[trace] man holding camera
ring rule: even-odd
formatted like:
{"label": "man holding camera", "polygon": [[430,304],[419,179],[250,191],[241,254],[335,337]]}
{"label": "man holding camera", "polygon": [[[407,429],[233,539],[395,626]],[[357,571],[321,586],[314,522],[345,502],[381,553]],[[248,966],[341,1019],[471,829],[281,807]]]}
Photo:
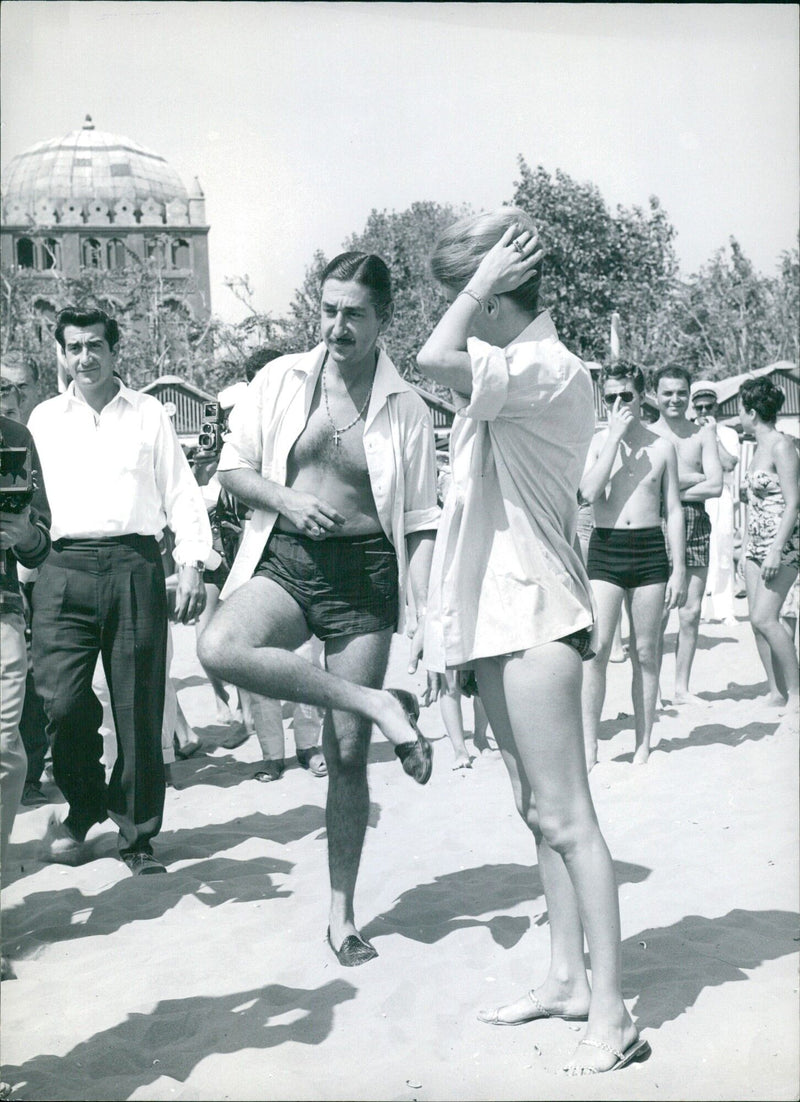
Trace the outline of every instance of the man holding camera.
{"label": "man holding camera", "polygon": [[0,445],[2,457],[2,471],[0,493],[0,866],[5,871],[7,845],[25,782],[27,761],[19,730],[19,724],[24,701],[27,664],[23,602],[17,577],[17,563],[32,569],[44,561],[50,549],[49,523],[50,515],[38,458],[31,435],[24,425],[0,415]]}
{"label": "man holding camera", "polygon": [[[116,321],[102,311],[66,309],[59,314],[55,332],[71,382],[65,392],[40,404],[31,414],[30,427],[41,456],[52,512],[53,550],[35,585],[33,643],[37,684],[47,711],[55,780],[70,805],[64,821],[51,820],[44,841],[44,858],[73,865],[88,859],[84,841],[89,828],[110,816],[119,827],[119,855],[134,875],[166,872],[153,855],[151,840],[161,829],[165,790],[161,737],[164,697],[168,614],[163,568],[156,538],[166,526],[174,532],[178,575],[175,620],[193,622],[205,605],[202,569],[211,549],[211,531],[202,497],[165,410],[155,398],[130,390],[115,371],[119,333]],[[115,721],[118,755],[107,786],[102,762],[101,707],[91,687],[98,654],[102,655]]]}

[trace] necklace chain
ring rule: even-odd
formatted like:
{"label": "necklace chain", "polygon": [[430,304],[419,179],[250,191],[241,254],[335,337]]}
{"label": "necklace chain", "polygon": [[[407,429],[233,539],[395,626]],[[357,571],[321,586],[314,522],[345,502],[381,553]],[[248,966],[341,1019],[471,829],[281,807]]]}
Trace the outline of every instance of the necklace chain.
{"label": "necklace chain", "polygon": [[322,370],[322,386],[325,408],[327,417],[333,431],[334,446],[338,448],[341,442],[341,436],[356,425],[361,419],[367,407],[371,397],[372,389],[372,384],[367,393],[364,403],[354,419],[348,424],[341,428],[337,427],[332,417],[330,409],[326,381],[327,358]]}

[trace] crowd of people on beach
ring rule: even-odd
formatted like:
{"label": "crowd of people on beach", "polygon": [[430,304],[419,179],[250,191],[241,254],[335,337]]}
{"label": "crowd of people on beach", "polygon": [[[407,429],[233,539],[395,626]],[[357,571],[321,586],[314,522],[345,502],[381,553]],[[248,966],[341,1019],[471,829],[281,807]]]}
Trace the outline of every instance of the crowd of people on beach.
{"label": "crowd of people on beach", "polygon": [[[619,907],[613,865],[593,807],[588,774],[595,765],[608,662],[619,658],[621,618],[627,625],[635,730],[634,764],[646,765],[663,689],[661,672],[666,622],[677,611],[674,707],[698,703],[689,685],[702,614],[728,619],[742,577],[770,704],[784,725],[797,722],[796,593],[800,539],[797,442],[776,428],[784,394],[765,376],[744,381],[738,398],[741,429],[755,444],[746,474],[746,530],[734,555],[739,435],[716,422],[717,388],[678,365],[663,365],[651,380],[659,417],[649,418],[641,367],[616,357],[601,371],[601,397],[609,416],[597,429],[591,372],[561,341],[539,297],[543,258],[534,224],[522,209],[504,208],[454,222],[435,243],[430,267],[449,304],[417,355],[421,375],[452,392],[455,412],[446,464],[437,455],[432,417],[420,394],[397,372],[382,344],[394,311],[390,270],[377,255],[345,251],[328,264],[321,277],[319,346],[287,355],[261,348],[248,360],[246,381],[219,396],[227,418],[221,448],[186,456],[162,403],[124,383],[124,345],[116,319],[93,307],[67,308],[58,316],[55,337],[68,382],[56,397],[40,394],[37,360],[13,348],[2,355],[2,484],[0,500],[0,624],[2,628],[2,869],[17,808],[47,801],[41,786],[46,760],[67,806],[66,817],[51,816],[41,850],[43,860],[75,866],[92,858],[85,838],[92,827],[111,819],[119,831],[119,857],[134,876],[166,873],[152,846],[162,826],[170,762],[199,750],[169,678],[170,623],[196,625],[197,654],[213,689],[219,719],[231,725],[231,747],[254,733],[263,753],[255,779],[275,784],[285,771],[283,704],[292,705],[298,765],[327,780],[326,822],[330,887],[327,941],[341,966],[361,966],[379,955],[355,922],[356,883],[369,812],[367,761],[373,727],[390,743],[403,771],[420,786],[431,778],[434,751],[420,727],[420,707],[439,701],[457,769],[471,768],[461,713],[463,695],[475,703],[475,748],[487,747],[489,730],[508,771],[518,812],[533,835],[550,924],[551,958],[540,982],[522,1000],[479,1012],[487,1025],[512,1026],[552,1016],[589,1023],[566,1070],[577,1076],[619,1069],[650,1054],[622,999]],[[423,696],[383,686],[394,634],[410,638],[410,669],[428,673]],[[96,676],[101,668],[115,732],[116,757],[107,777]]]}

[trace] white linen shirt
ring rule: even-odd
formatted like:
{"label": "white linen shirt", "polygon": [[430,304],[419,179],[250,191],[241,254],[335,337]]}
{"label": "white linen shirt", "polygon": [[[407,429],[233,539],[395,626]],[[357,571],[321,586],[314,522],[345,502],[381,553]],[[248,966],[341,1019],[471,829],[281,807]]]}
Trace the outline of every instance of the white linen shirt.
{"label": "white linen shirt", "polygon": [[593,615],[589,581],[576,547],[577,491],[595,424],[591,378],[587,367],[560,342],[548,312],[543,312],[503,350],[471,337],[466,344],[472,367],[473,387],[470,400],[454,392],[457,413],[451,436],[452,485],[446,500],[434,550],[425,631],[424,665],[435,672],[469,664],[471,660],[516,652],[550,642],[592,625]]}
{"label": "white linen shirt", "polygon": [[165,409],[156,398],[132,390],[120,382],[116,396],[97,414],[71,383],[65,392],[43,402],[32,411],[28,426],[36,442],[52,512],[51,538],[104,538],[133,534],[158,536],[167,525],[175,533],[175,561],[181,564],[207,560],[212,544],[210,524],[202,495]]}
{"label": "white linen shirt", "polygon": [[[431,416],[423,400],[402,379],[384,351],[380,350],[363,433],[363,439],[371,488],[379,521],[397,556],[400,594],[398,632],[404,628],[407,579],[406,537],[412,533],[437,529],[440,513],[437,501],[434,433]],[[274,359],[254,377],[245,396],[235,406],[230,417],[230,429],[221,452],[218,471],[250,468],[268,480],[285,486],[289,453],[306,426],[326,349],[324,343],[309,352]],[[245,527],[243,539],[221,597],[225,598],[252,577],[277,519],[276,510],[256,509]]]}

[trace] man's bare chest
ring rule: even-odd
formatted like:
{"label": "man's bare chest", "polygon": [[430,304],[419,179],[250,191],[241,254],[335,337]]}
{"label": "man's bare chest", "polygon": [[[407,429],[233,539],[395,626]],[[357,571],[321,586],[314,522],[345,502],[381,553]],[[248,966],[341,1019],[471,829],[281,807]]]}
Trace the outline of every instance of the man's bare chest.
{"label": "man's bare chest", "polygon": [[293,446],[289,459],[289,466],[297,470],[313,467],[321,468],[352,481],[367,478],[368,470],[363,438],[364,422],[360,420],[345,431],[335,428],[325,409],[315,402],[303,430]]}

